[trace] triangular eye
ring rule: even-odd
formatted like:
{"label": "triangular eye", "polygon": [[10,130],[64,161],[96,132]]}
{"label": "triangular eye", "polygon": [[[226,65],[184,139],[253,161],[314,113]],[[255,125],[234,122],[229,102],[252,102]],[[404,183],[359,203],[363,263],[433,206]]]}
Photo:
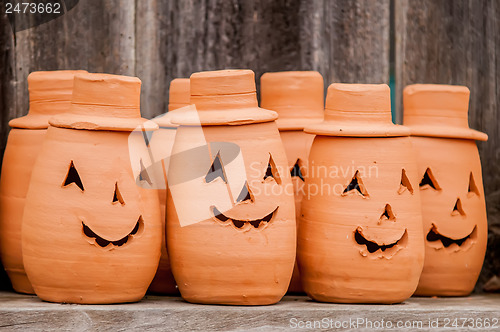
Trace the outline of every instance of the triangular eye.
{"label": "triangular eye", "polygon": [[363,183],[360,174],[359,176],[359,171],[357,170],[351,181],[344,190],[342,194],[344,196],[352,192],[356,192],[361,195],[365,197],[369,196],[367,191]]}
{"label": "triangular eye", "polygon": [[466,214],[464,210],[463,209],[462,204],[460,198],[458,198],[456,202],[453,210],[451,214],[453,216],[458,215],[465,216]]}
{"label": "triangular eye", "polygon": [[83,193],[84,187],[78,172],[75,167],[73,161],[71,161],[67,175],[63,184],[64,187],[69,185],[72,183],[76,184],[80,189]]}
{"label": "triangular eye", "polygon": [[222,164],[221,158],[220,156],[220,152],[218,152],[206,176],[205,177],[205,183],[209,183],[213,181],[217,178],[219,177],[226,183],[228,182],[227,181],[225,173]]}
{"label": "triangular eye", "polygon": [[247,182],[245,180],[245,184],[242,189],[236,200],[237,204],[239,202],[243,202],[248,200],[253,201],[249,191]]}
{"label": "triangular eye", "polygon": [[271,154],[269,160],[268,164],[264,178],[264,180],[270,177],[274,178],[277,184],[281,184],[281,180],[279,176],[278,170],[274,161],[272,157],[272,155]]}
{"label": "triangular eye", "polygon": [[291,177],[298,177],[303,181],[305,181],[302,173],[300,165],[299,166],[300,159],[297,159],[296,163],[295,164],[291,170]]}
{"label": "triangular eye", "polygon": [[419,185],[420,188],[422,189],[426,189],[429,187],[430,187],[436,190],[441,190],[441,188],[438,184],[430,168],[427,168],[425,173]]}
{"label": "triangular eye", "polygon": [[139,181],[145,181],[150,185],[152,185],[152,182],[146,169],[143,163],[142,158],[140,161],[141,172],[140,170],[139,177]]}
{"label": "triangular eye", "polygon": [[384,220],[395,221],[396,218],[392,210],[392,207],[388,204],[386,204],[384,211],[380,217],[379,222],[380,220],[380,222]]}
{"label": "triangular eye", "polygon": [[116,181],[115,186],[114,193],[112,203],[114,203],[118,202],[122,205],[126,204],[125,203],[121,194],[118,187],[117,183]]}
{"label": "triangular eye", "polygon": [[470,175],[468,191],[468,196],[470,197],[474,195],[480,196],[479,189],[476,184],[474,178],[473,174],[471,171]]}
{"label": "triangular eye", "polygon": [[412,194],[413,194],[413,188],[406,173],[405,169],[402,169],[402,173],[400,187],[398,191],[398,194],[402,194],[403,193],[407,190]]}

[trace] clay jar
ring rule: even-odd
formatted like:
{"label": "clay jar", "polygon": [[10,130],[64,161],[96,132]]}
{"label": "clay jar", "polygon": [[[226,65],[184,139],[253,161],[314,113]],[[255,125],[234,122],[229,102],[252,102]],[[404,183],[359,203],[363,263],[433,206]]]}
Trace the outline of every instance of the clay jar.
{"label": "clay jar", "polygon": [[[114,303],[138,301],[143,297],[153,278],[159,262],[162,232],[157,191],[144,188],[148,176],[142,168],[150,163],[145,152],[138,162],[131,163],[132,156],[145,145],[141,130],[146,131],[156,129],[156,125],[148,125],[140,116],[139,102],[140,94],[140,79],[132,77],[100,74],[81,74],[75,76],[73,96],[70,111],[51,118],[49,127],[32,175],[24,216],[22,231],[23,257],[27,274],[37,295],[44,301],[71,303]],[[141,175],[136,180],[133,172],[138,169]],[[130,133],[139,130],[135,137]]]}
{"label": "clay jar", "polygon": [[423,264],[424,250],[417,168],[415,157],[411,147],[408,128],[391,124],[390,91],[388,85],[354,84],[331,84],[328,89],[324,123],[306,126],[305,131],[316,135],[309,156],[309,167],[306,182],[309,194],[303,198],[298,238],[298,261],[304,290],[309,296],[318,301],[347,303],[399,303],[410,297],[416,288]]}
{"label": "clay jar", "polygon": [[422,208],[425,243],[425,260],[422,275],[415,294],[427,296],[465,296],[472,292],[481,270],[487,243],[487,220],[480,160],[475,140],[486,141],[488,135],[468,128],[468,120],[469,88],[462,86],[419,84],[407,86],[404,91],[404,122],[411,130],[411,140],[417,155],[419,184],[422,200]]}
{"label": "clay jar", "polygon": [[[168,169],[168,164],[172,149],[177,125],[173,125],[170,120],[171,111],[189,105],[190,93],[189,79],[185,78],[179,78],[171,81],[169,92],[169,103],[168,108],[169,112],[153,120],[159,125],[159,129],[153,133],[150,145],[152,152],[156,162],[160,162],[165,181],[165,186],[158,189],[161,210],[162,222],[165,223],[165,217],[167,188],[166,176]],[[159,266],[155,276],[149,288],[150,292],[169,295],[178,294],[176,284],[171,271],[165,239],[165,234],[163,234],[162,243],[162,251]]]}
{"label": "clay jar", "polygon": [[296,233],[293,191],[286,156],[275,121],[277,113],[257,107],[254,73],[249,70],[225,70],[196,73],[191,76],[191,105],[187,112],[176,110],[171,121],[180,125],[177,131],[168,174],[169,192],[167,199],[167,244],[173,273],[182,297],[189,302],[210,304],[263,305],[277,303],[286,292],[292,273],[295,259]]}
{"label": "clay jar", "polygon": [[[297,225],[300,214],[302,198],[305,192],[304,178],[307,174],[307,164],[309,152],[314,136],[303,131],[304,126],[315,122],[319,122],[323,119],[324,99],[324,87],[323,78],[320,73],[313,71],[292,71],[286,72],[264,73],[261,78],[261,107],[275,111],[279,114],[277,124],[286,152],[294,190]],[[294,293],[303,293],[298,268],[296,263],[288,291]]]}
{"label": "clay jar", "polygon": [[28,115],[9,121],[11,129],[5,151],[2,168],[2,175],[0,179],[0,251],[3,264],[15,291],[23,293],[34,294],[33,289],[26,275],[23,265],[21,243],[21,226],[25,201],[33,166],[45,136],[49,117],[68,110],[72,96],[73,80],[75,73],[85,73],[85,71],[51,71],[47,72],[33,72],[28,77],[28,83],[30,103]]}

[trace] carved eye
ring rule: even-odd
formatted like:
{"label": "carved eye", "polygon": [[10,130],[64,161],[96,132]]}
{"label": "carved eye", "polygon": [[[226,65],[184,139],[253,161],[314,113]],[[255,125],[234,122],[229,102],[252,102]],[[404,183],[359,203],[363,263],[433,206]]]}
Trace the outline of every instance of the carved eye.
{"label": "carved eye", "polygon": [[419,185],[420,189],[426,189],[430,187],[434,189],[435,190],[441,190],[441,188],[437,182],[430,168],[427,168],[425,173]]}
{"label": "carved eye", "polygon": [[301,165],[301,160],[299,159],[298,158],[295,164],[291,170],[291,177],[298,177],[303,181],[305,181],[302,173],[300,163]]}
{"label": "carved eye", "polygon": [[401,178],[400,187],[398,191],[398,194],[403,194],[407,189],[412,195],[413,193],[413,188],[406,173],[405,169],[402,169],[402,173]]}
{"label": "carved eye", "polygon": [[63,183],[63,187],[69,186],[69,185],[73,183],[77,185],[83,193],[84,187],[78,172],[75,167],[73,162],[72,159],[65,179]]}
{"label": "carved eye", "polygon": [[344,190],[341,196],[345,196],[351,193],[356,193],[364,197],[369,197],[369,195],[364,185],[358,170],[357,170],[351,181]]}
{"label": "carved eye", "polygon": [[209,183],[213,181],[217,178],[219,177],[226,183],[227,183],[227,179],[224,171],[220,155],[220,152],[218,152],[206,176],[205,177],[205,183]]}
{"label": "carved eye", "polygon": [[281,184],[281,180],[279,175],[278,170],[274,161],[272,157],[272,155],[270,155],[267,168],[264,176],[264,180],[265,180],[270,177],[274,178],[277,184]]}
{"label": "carved eye", "polygon": [[468,196],[470,197],[475,195],[480,196],[479,190],[475,182],[474,177],[472,172],[471,171],[469,179]]}

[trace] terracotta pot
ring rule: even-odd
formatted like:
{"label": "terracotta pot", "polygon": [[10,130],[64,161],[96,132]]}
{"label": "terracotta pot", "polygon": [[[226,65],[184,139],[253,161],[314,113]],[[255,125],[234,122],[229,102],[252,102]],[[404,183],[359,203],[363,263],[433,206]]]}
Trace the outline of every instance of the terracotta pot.
{"label": "terracotta pot", "polygon": [[190,80],[187,78],[178,78],[171,81],[170,85],[169,94],[169,99],[168,112],[189,105],[190,99]]}
{"label": "terracotta pot", "polygon": [[26,271],[36,293],[42,300],[54,302],[77,303],[114,303],[138,301],[143,297],[153,278],[159,262],[162,233],[158,197],[156,191],[143,188],[149,177],[145,171],[141,171],[136,183],[133,172],[150,163],[145,152],[142,158],[131,164],[133,154],[140,154],[140,150],[145,147],[142,130],[156,130],[156,125],[149,125],[140,116],[139,102],[140,94],[140,82],[139,78],[102,74],[83,74],[75,76],[73,96],[70,111],[51,118],[48,130],[33,171],[25,209],[22,231],[22,249]]}
{"label": "terracotta pot", "polygon": [[74,73],[85,73],[85,71],[53,71],[51,72],[33,72],[28,77],[30,104],[28,115],[11,120],[9,124],[12,128],[9,135],[5,151],[2,168],[2,175],[0,179],[0,251],[3,264],[15,291],[22,293],[35,294],[26,274],[22,259],[21,236],[21,226],[25,200],[34,163],[42,144],[48,125],[48,119],[55,114],[67,111],[70,105]]}
{"label": "terracotta pot", "polygon": [[421,278],[415,294],[427,296],[465,296],[472,292],[481,270],[487,243],[487,220],[480,160],[475,140],[486,141],[487,135],[468,128],[468,119],[469,89],[463,86],[433,85],[408,85],[404,91],[404,122],[411,130],[411,140],[417,154],[419,183],[422,200],[422,208],[425,243],[425,261]]}
{"label": "terracotta pot", "polygon": [[[153,133],[150,146],[156,161],[160,160],[165,181],[165,187],[158,189],[163,227],[165,229],[165,213],[166,207],[167,185],[166,176],[168,169],[167,163],[170,157],[177,127],[177,125],[173,125],[170,120],[171,111],[189,105],[190,95],[189,79],[185,78],[179,78],[171,81],[170,83],[168,112],[161,116],[153,120],[159,125],[159,129]],[[169,261],[164,232],[163,233],[161,255],[159,266],[155,276],[149,288],[149,292],[168,295],[177,295],[178,291],[171,269]]]}
{"label": "terracotta pot", "polygon": [[191,103],[195,105],[190,112],[176,111],[171,120],[180,125],[177,131],[168,176],[170,194],[167,198],[167,244],[174,276],[184,300],[195,303],[247,305],[263,305],[277,303],[286,292],[292,274],[295,257],[296,234],[293,191],[286,157],[275,121],[277,113],[257,107],[254,73],[249,70],[226,70],[196,73],[191,76]]}
{"label": "terracotta pot", "polygon": [[[319,122],[323,119],[324,99],[324,87],[323,78],[320,73],[313,71],[293,71],[289,72],[264,73],[261,78],[261,107],[275,111],[279,114],[277,124],[286,152],[294,190],[296,215],[298,227],[302,199],[305,192],[304,179],[307,174],[307,164],[309,152],[314,136],[303,131],[304,126],[311,123]],[[289,293],[303,293],[297,264],[295,264],[293,275],[288,289]]]}
{"label": "terracotta pot", "polygon": [[388,85],[350,84],[332,84],[328,89],[324,123],[306,126],[305,131],[316,135],[310,152],[308,175],[306,179],[308,194],[303,200],[298,239],[298,261],[304,289],[309,296],[318,301],[348,303],[395,303],[404,301],[415,291],[423,265],[424,251],[421,213],[416,160],[411,147],[408,128],[391,124],[390,93]]}

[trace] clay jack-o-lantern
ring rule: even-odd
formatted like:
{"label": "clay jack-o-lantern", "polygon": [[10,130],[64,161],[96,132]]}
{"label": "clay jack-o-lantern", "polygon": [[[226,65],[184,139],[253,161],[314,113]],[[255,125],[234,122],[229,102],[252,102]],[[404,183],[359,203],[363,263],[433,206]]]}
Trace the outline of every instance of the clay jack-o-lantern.
{"label": "clay jack-o-lantern", "polygon": [[34,292],[25,272],[22,259],[21,238],[21,228],[24,206],[33,167],[47,130],[49,118],[56,114],[68,111],[70,104],[72,93],[74,75],[78,73],[85,73],[86,71],[43,71],[31,73],[28,77],[28,83],[30,103],[30,107],[28,115],[10,121],[11,130],[9,136],[4,155],[2,169],[2,175],[0,179],[0,251],[3,264],[8,274],[15,292],[34,294]]}
{"label": "clay jack-o-lantern", "polygon": [[[156,271],[159,259],[162,233],[158,197],[156,192],[136,185],[133,170],[142,166],[130,164],[130,156],[139,142],[130,141],[130,133],[135,130],[154,130],[156,125],[146,125],[145,119],[140,118],[139,102],[140,80],[132,77],[100,74],[75,75],[73,96],[70,111],[51,118],[49,127],[32,175],[24,215],[22,231],[22,249],[27,274],[37,295],[44,301],[72,303],[114,303],[138,301],[143,297]],[[149,176],[143,172],[139,180],[147,183]],[[148,160],[141,160],[140,164],[148,165]]]}
{"label": "clay jack-o-lantern", "polygon": [[278,302],[286,292],[292,273],[295,259],[296,231],[292,188],[286,157],[275,121],[277,113],[258,108],[256,97],[254,74],[251,70],[226,70],[222,71],[194,73],[191,77],[191,103],[198,109],[193,113],[177,113],[172,116],[172,122],[179,124],[174,145],[168,174],[169,192],[167,199],[167,243],[173,273],[182,297],[190,302],[214,304],[263,305]]}
{"label": "clay jack-o-lantern", "polygon": [[[261,78],[261,107],[278,112],[279,117],[276,122],[286,151],[294,190],[297,227],[301,208],[301,202],[307,188],[304,184],[307,168],[308,155],[314,136],[303,131],[304,126],[315,122],[319,122],[323,119],[324,99],[324,87],[323,78],[320,73],[312,71],[291,71],[287,72],[264,73]],[[303,292],[298,268],[296,263],[288,291],[292,293]]]}
{"label": "clay jack-o-lantern", "polygon": [[475,140],[486,141],[488,135],[468,128],[468,120],[469,88],[462,86],[420,84],[407,86],[404,91],[404,122],[411,130],[411,139],[416,152],[420,178],[419,188],[421,192],[424,234],[426,250],[424,266],[416,294],[427,296],[467,296],[473,289],[479,275],[486,250],[487,236],[487,221],[480,160]]}
{"label": "clay jack-o-lantern", "polygon": [[327,302],[356,303],[398,303],[410,297],[416,288],[423,264],[424,250],[420,204],[416,161],[409,138],[409,129],[391,123],[389,87],[384,85],[331,84],[328,90],[324,122],[306,127],[305,131],[316,135],[310,153],[307,181],[308,195],[304,198],[298,236],[298,263],[305,292],[315,300]]}

